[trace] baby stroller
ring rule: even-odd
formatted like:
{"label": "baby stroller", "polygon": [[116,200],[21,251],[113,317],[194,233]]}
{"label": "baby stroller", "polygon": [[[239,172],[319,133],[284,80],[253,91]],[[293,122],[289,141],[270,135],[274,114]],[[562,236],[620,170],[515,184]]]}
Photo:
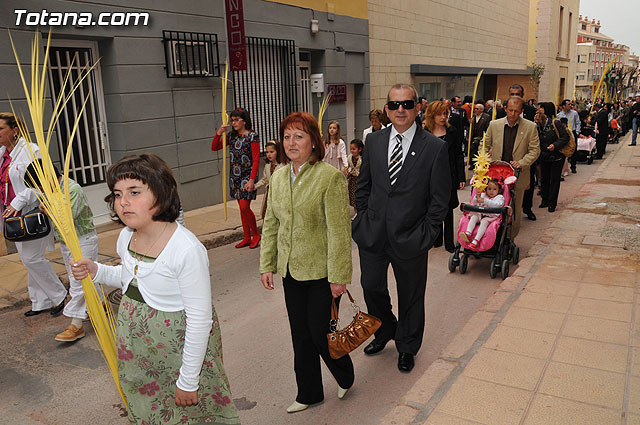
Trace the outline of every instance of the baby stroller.
{"label": "baby stroller", "polygon": [[[466,273],[470,256],[477,258],[491,258],[490,273],[491,278],[495,278],[500,271],[502,279],[506,279],[509,274],[509,263],[517,264],[519,260],[519,249],[515,244],[511,236],[512,224],[512,214],[514,210],[515,196],[515,182],[520,170],[515,170],[509,163],[501,161],[492,161],[487,174],[490,178],[502,179],[503,195],[505,199],[505,206],[501,208],[490,208],[462,203],[459,208],[464,212],[476,212],[490,214],[500,214],[499,218],[489,223],[484,235],[480,240],[476,248],[472,248],[469,243],[459,237],[454,251],[450,256],[448,266],[451,273],[458,267],[461,274]],[[468,214],[463,214],[460,221],[457,235],[461,229],[466,229],[469,221]],[[475,199],[477,189],[473,188],[471,195],[471,201]],[[471,241],[476,236],[478,226],[473,231]]]}
{"label": "baby stroller", "polygon": [[576,160],[580,162],[584,162],[586,161],[589,165],[593,163],[596,151],[596,142],[595,138],[590,136],[586,137],[579,137],[576,141]]}

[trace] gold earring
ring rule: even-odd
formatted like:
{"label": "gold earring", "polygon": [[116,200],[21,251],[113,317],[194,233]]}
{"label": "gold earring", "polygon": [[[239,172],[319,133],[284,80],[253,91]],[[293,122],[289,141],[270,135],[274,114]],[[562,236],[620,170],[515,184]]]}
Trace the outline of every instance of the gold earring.
{"label": "gold earring", "polygon": [[14,141],[15,143],[18,139],[18,135],[16,132],[14,135]]}

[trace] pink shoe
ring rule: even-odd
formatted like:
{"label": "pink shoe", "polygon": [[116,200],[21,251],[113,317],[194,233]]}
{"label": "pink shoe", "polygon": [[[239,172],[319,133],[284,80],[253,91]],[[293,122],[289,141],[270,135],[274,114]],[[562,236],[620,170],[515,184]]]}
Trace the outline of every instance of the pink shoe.
{"label": "pink shoe", "polygon": [[459,236],[464,242],[469,243],[469,242],[471,235],[470,233],[466,232],[461,232],[459,235]]}

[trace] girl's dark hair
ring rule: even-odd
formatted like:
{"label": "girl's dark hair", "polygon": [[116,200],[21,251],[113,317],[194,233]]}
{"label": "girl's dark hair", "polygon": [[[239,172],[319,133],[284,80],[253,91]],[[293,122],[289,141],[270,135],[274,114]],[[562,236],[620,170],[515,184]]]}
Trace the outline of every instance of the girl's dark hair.
{"label": "girl's dark hair", "polygon": [[124,179],[131,179],[138,180],[147,185],[154,195],[156,200],[153,206],[159,209],[153,217],[153,221],[170,222],[175,221],[179,215],[181,205],[177,189],[177,185],[171,169],[165,161],[155,154],[143,154],[124,157],[107,170],[107,185],[111,193],[104,198],[111,211],[112,220],[124,224],[115,213],[115,200],[114,187],[117,182]]}
{"label": "girl's dark hair", "polygon": [[[229,118],[237,117],[243,119],[245,122],[245,129],[249,131],[253,130],[252,124],[249,113],[246,109],[238,108],[234,110],[229,114]],[[233,128],[229,136],[234,137],[238,135],[238,134]]]}
{"label": "girl's dark hair", "polygon": [[[38,158],[33,161],[27,168],[25,172],[24,179],[25,185],[30,188],[35,189],[34,183],[38,186],[42,187],[42,184],[39,179],[36,171],[35,164],[38,163],[41,170],[43,168],[43,164],[42,159]],[[56,177],[60,178],[61,174],[54,164],[53,167]]]}
{"label": "girl's dark hair", "polygon": [[364,148],[364,144],[361,139],[353,139],[350,143],[350,145],[356,145],[356,146],[361,152]]}
{"label": "girl's dark hair", "polygon": [[495,178],[491,178],[488,183],[495,183],[498,187],[498,194],[503,194],[503,186],[501,181]]}
{"label": "girl's dark hair", "polygon": [[[285,155],[284,154],[282,144],[276,141],[272,140],[271,140],[266,143],[265,144],[265,152],[267,147],[273,147],[276,152],[276,162],[280,164],[285,164],[288,162]],[[266,164],[270,164],[270,162],[266,156],[266,154],[264,160]]]}

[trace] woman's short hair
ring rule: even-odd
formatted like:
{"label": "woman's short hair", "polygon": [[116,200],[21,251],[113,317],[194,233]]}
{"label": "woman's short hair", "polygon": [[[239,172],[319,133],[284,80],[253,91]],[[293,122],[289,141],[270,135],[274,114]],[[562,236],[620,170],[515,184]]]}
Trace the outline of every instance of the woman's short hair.
{"label": "woman's short hair", "polygon": [[21,133],[20,128],[27,128],[23,121],[14,114],[10,112],[0,112],[0,119],[4,120],[8,126],[12,129],[18,129],[18,134],[20,137]]}
{"label": "woman's short hair", "polygon": [[124,224],[117,215],[115,209],[115,200],[114,187],[117,182],[124,179],[132,179],[141,181],[149,187],[156,199],[154,206],[158,208],[156,214],[151,218],[155,221],[170,222],[175,221],[179,215],[181,204],[177,189],[177,185],[171,169],[165,161],[155,154],[130,155],[121,159],[107,170],[107,183],[110,193],[105,198],[111,211],[112,220]]}
{"label": "woman's short hair", "polygon": [[281,123],[279,131],[280,139],[284,141],[284,131],[288,128],[296,128],[301,130],[310,135],[312,146],[312,152],[308,162],[312,165],[319,161],[323,160],[325,153],[325,146],[322,139],[316,118],[311,114],[304,112],[294,112],[285,117]]}
{"label": "woman's short hair", "polygon": [[382,122],[383,114],[382,110],[378,109],[374,109],[369,112],[369,121],[370,121],[375,118]]}
{"label": "woman's short hair", "polygon": [[[446,104],[442,101],[437,100],[432,102],[428,104],[425,114],[426,125],[428,129],[432,132],[435,127],[435,116],[444,113],[448,113],[448,108]],[[449,126],[448,119],[445,123],[445,127]]]}

